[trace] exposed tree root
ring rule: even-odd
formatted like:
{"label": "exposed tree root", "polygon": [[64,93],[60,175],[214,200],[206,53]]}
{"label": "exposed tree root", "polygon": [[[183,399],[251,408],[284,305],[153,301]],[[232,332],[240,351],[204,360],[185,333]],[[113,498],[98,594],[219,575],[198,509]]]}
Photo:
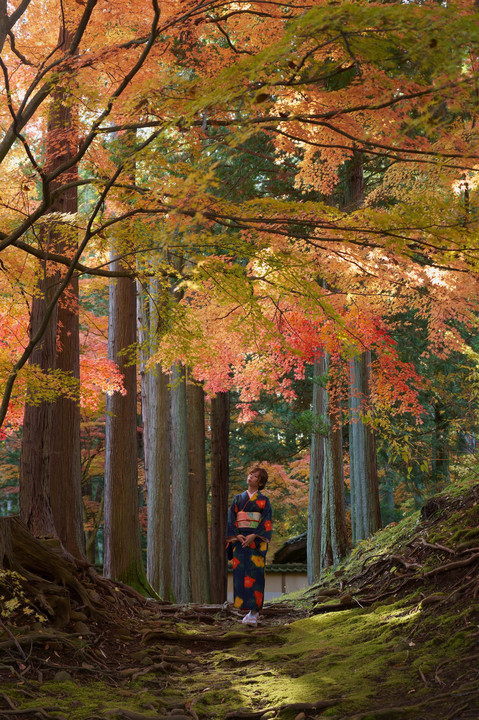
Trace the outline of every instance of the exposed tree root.
{"label": "exposed tree root", "polygon": [[297,703],[283,704],[276,706],[267,707],[257,711],[251,711],[239,709],[228,712],[225,716],[226,720],[257,720],[267,713],[274,713],[282,711],[303,712],[311,712],[320,711],[336,705],[343,700],[340,699],[333,700],[321,700],[311,703]]}
{"label": "exposed tree root", "polygon": [[330,612],[335,612],[348,610],[353,609],[360,607],[365,607],[370,605],[372,601],[364,599],[364,598],[360,601],[353,598],[345,600],[343,597],[341,602],[328,604],[320,605],[314,607],[310,614],[313,615],[325,613]]}
{"label": "exposed tree root", "polygon": [[16,716],[24,716],[44,718],[48,720],[67,720],[66,716],[57,714],[53,715],[50,713],[59,711],[59,707],[53,707],[44,706],[40,707],[25,709],[16,709],[0,710],[1,716],[15,717]]}
{"label": "exposed tree root", "polygon": [[111,718],[117,720],[172,720],[172,716],[176,720],[192,720],[192,715],[183,714],[165,715],[151,714],[147,715],[120,708],[116,708],[104,712],[103,716],[95,716],[100,717],[104,720],[104,718]]}
{"label": "exposed tree root", "polygon": [[[343,718],[343,720],[365,720],[366,717],[369,720],[400,720],[406,717],[411,713],[417,711],[421,708],[430,706],[438,703],[442,703],[446,700],[450,700],[456,704],[458,695],[464,694],[460,691],[452,691],[430,696],[424,700],[408,705],[392,706],[381,708],[370,709],[355,715]],[[475,689],[468,694],[479,696],[479,690]],[[469,702],[465,707],[470,708]],[[457,713],[457,705],[454,712]],[[457,714],[452,716],[459,717]]]}
{"label": "exposed tree root", "polygon": [[424,577],[430,577],[439,573],[466,567],[479,560],[479,553],[476,553],[471,556],[463,559],[442,565],[429,571],[424,573]]}

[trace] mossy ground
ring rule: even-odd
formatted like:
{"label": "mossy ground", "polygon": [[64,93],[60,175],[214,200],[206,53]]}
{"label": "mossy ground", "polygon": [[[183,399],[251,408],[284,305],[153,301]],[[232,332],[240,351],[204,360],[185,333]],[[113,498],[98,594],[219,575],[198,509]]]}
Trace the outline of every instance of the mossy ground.
{"label": "mossy ground", "polygon": [[128,708],[131,712],[143,713],[152,703],[156,702],[156,697],[140,684],[133,685],[129,688],[123,687],[113,687],[108,683],[100,681],[79,681],[58,682],[52,681],[40,684],[34,682],[29,684],[29,692],[39,691],[37,697],[26,699],[22,687],[14,686],[3,686],[2,689],[21,710],[31,709],[33,719],[35,709],[45,709],[47,716],[61,715],[71,720],[83,720],[95,717],[107,717],[117,708]]}
{"label": "mossy ground", "polygon": [[[114,629],[99,628],[103,639],[76,639],[69,645],[51,643],[30,649],[26,659],[19,659],[13,647],[1,670],[3,699],[26,717],[36,717],[78,720],[163,717],[173,712],[197,720],[223,720],[243,710],[268,719],[287,720],[327,717],[339,720],[411,719],[416,720],[476,720],[479,716],[479,658],[478,563],[473,564],[474,548],[456,550],[476,538],[479,488],[475,482],[464,483],[461,492],[449,490],[430,518],[417,515],[387,529],[359,545],[349,558],[310,588],[270,604],[259,628],[242,627],[235,609],[211,609],[209,622],[205,622],[205,612],[178,606],[169,608],[152,603],[139,614],[133,613]],[[72,682],[54,682],[52,676],[62,665],[72,673]],[[300,704],[330,701],[320,710],[299,712]],[[346,597],[353,607],[328,611]],[[447,564],[460,558],[468,563],[447,570]],[[94,673],[89,665],[94,657],[101,660]]]}

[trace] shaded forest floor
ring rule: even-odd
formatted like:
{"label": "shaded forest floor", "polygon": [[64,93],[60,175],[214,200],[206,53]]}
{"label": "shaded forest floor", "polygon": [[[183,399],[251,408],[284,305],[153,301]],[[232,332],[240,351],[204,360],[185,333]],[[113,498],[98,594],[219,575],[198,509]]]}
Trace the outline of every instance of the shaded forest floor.
{"label": "shaded forest floor", "polygon": [[411,718],[421,720],[477,720],[479,714],[479,488],[477,480],[449,486],[445,493],[430,500],[419,515],[387,528],[359,546],[347,561],[310,589],[265,607],[260,627],[244,627],[236,610],[230,606],[171,605],[145,600],[131,590],[94,575],[89,568],[63,560],[56,548],[44,542],[36,559],[21,528],[13,522],[11,539],[4,542],[4,563],[13,570],[0,571],[0,651],[0,718],[94,719],[156,720],[167,717],[176,720],[303,720],[326,717],[347,720]]}

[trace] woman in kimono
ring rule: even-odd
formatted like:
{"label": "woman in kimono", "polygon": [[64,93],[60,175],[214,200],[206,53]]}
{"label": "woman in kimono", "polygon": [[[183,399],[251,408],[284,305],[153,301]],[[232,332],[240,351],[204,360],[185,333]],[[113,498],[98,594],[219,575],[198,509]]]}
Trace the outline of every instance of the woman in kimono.
{"label": "woman in kimono", "polygon": [[265,558],[272,531],[272,513],[269,499],[261,492],[267,483],[268,475],[265,469],[256,466],[247,476],[247,490],[243,493],[235,496],[228,514],[227,539],[228,554],[233,565],[234,607],[249,610],[242,620],[244,624],[257,625],[260,611],[263,605],[265,577]]}

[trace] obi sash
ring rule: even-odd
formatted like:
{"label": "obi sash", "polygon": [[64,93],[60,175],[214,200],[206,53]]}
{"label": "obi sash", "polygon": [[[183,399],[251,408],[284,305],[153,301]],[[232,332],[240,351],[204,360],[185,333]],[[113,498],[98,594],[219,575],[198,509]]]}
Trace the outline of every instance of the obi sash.
{"label": "obi sash", "polygon": [[261,518],[261,513],[257,512],[251,512],[239,511],[236,516],[237,528],[249,528],[253,529],[257,528],[260,522]]}

